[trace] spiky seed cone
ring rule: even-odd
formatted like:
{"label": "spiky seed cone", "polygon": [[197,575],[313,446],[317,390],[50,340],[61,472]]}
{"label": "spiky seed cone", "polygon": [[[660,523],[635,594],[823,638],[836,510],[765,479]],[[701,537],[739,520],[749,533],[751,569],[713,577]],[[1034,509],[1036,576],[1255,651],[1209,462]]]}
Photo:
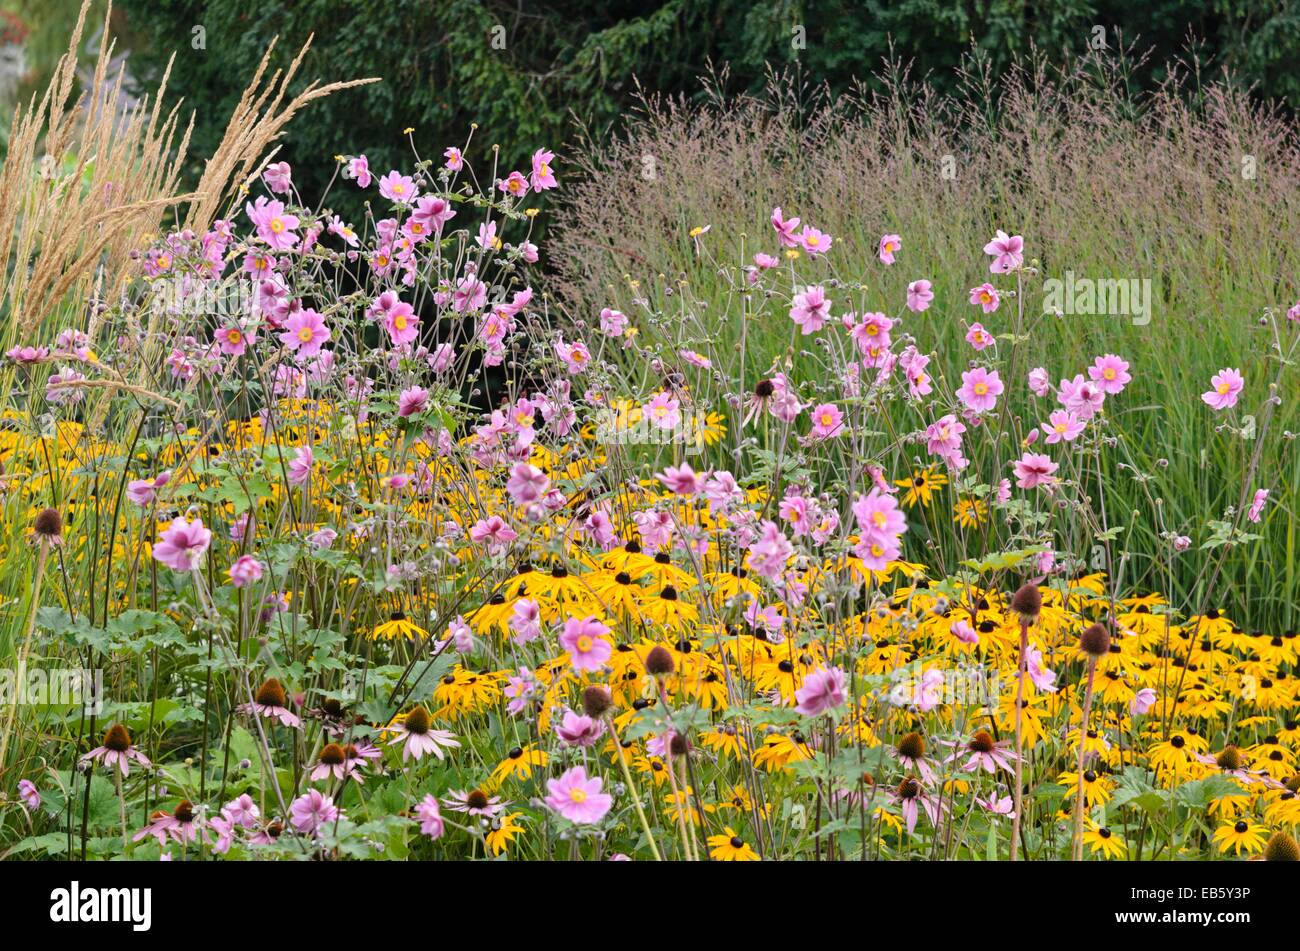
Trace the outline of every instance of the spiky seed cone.
{"label": "spiky seed cone", "polygon": [[59,512],[53,508],[44,508],[35,518],[33,525],[35,533],[39,536],[52,538],[61,535],[63,521]]}
{"label": "spiky seed cone", "polygon": [[655,676],[665,676],[673,673],[675,667],[672,655],[667,649],[657,644],[647,655],[645,663],[647,672]]}
{"label": "spiky seed cone", "polygon": [[285,708],[287,704],[287,695],[281,683],[275,678],[268,678],[259,688],[255,696],[256,703],[265,706]]}
{"label": "spiky seed cone", "polygon": [[193,820],[193,804],[188,800],[181,800],[177,806],[173,813],[173,817],[182,822],[189,822]]}
{"label": "spiky seed cone", "polygon": [[1042,604],[1041,594],[1037,586],[1032,584],[1025,584],[1018,589],[1013,596],[1011,603],[1011,609],[1020,616],[1027,623],[1033,623],[1038,617],[1041,612]]}
{"label": "spiky seed cone", "polygon": [[1080,635],[1079,646],[1084,652],[1094,657],[1100,657],[1105,655],[1109,652],[1111,639],[1110,634],[1106,627],[1099,623],[1093,623]]}
{"label": "spiky seed cone", "polygon": [[923,737],[917,732],[910,732],[902,737],[899,741],[897,747],[898,754],[918,761],[925,755],[926,745]]}
{"label": "spiky seed cone", "polygon": [[1216,764],[1221,768],[1227,770],[1237,770],[1241,768],[1242,764],[1240,750],[1234,745],[1228,745],[1220,752],[1216,758]]}
{"label": "spiky seed cone", "polygon": [[586,688],[582,694],[582,703],[585,714],[594,719],[601,718],[612,705],[612,698],[609,691],[601,686],[594,685]]}
{"label": "spiky seed cone", "polygon": [[689,742],[685,736],[679,733],[674,732],[669,743],[670,753],[675,756],[684,756],[689,752],[690,748]]}
{"label": "spiky seed cone", "polygon": [[111,751],[119,753],[125,752],[131,747],[131,737],[126,728],[121,724],[114,724],[105,732],[103,740],[103,746]]}
{"label": "spiky seed cone", "polygon": [[431,726],[431,720],[428,711],[422,706],[417,705],[407,715],[404,721],[404,725],[409,732],[419,734],[427,733]]}
{"label": "spiky seed cone", "polygon": [[320,763],[328,765],[342,765],[346,760],[346,752],[343,747],[338,744],[332,743],[328,743],[322,749],[320,755]]}
{"label": "spiky seed cone", "polygon": [[1282,831],[1277,831],[1268,841],[1263,854],[1266,861],[1300,861],[1300,847],[1292,836]]}

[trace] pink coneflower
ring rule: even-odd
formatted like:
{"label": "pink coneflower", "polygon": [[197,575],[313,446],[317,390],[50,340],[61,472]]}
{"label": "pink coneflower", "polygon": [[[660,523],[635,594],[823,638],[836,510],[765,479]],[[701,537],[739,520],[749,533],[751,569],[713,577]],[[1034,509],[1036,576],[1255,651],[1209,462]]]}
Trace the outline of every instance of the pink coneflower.
{"label": "pink coneflower", "polygon": [[412,203],[418,196],[418,189],[410,176],[406,176],[395,170],[393,170],[380,178],[379,189],[381,196],[394,202],[401,203]]}
{"label": "pink coneflower", "polygon": [[574,766],[558,778],[548,780],[547,786],[549,795],[544,800],[546,805],[566,819],[577,824],[593,824],[598,822],[612,809],[613,799],[609,794],[601,792],[603,781],[600,777],[588,778],[584,766]]}
{"label": "pink coneflower", "polygon": [[920,811],[924,811],[932,824],[937,828],[947,811],[947,806],[934,794],[927,791],[920,780],[907,776],[889,796],[900,806],[908,833],[913,833],[918,820]]}
{"label": "pink coneflower", "polygon": [[1202,400],[1213,409],[1221,410],[1235,406],[1244,387],[1244,378],[1238,370],[1233,368],[1223,368],[1211,378],[1212,389],[1202,394]]}
{"label": "pink coneflower", "polygon": [[341,781],[353,777],[360,785],[364,782],[362,777],[356,771],[355,763],[350,762],[345,749],[342,745],[335,743],[327,743],[322,748],[317,761],[310,774],[310,780],[314,782],[332,777]]}
{"label": "pink coneflower", "polygon": [[584,715],[580,715],[570,710],[566,710],[561,722],[556,728],[557,735],[564,742],[572,746],[583,747],[589,747],[595,744],[605,732],[605,725],[603,721]]}
{"label": "pink coneflower", "polygon": [[831,303],[826,297],[824,288],[820,286],[810,286],[794,296],[789,316],[801,329],[803,335],[809,335],[823,328],[829,318]]}
{"label": "pink coneflower", "polygon": [[281,683],[276,678],[269,678],[258,689],[251,704],[243,704],[236,708],[238,712],[248,715],[254,715],[277,720],[283,725],[290,728],[298,728],[301,724],[300,719],[288,709],[288,697]]}
{"label": "pink coneflower", "polygon": [[815,717],[839,708],[846,702],[846,673],[838,667],[821,667],[817,668],[805,677],[802,686],[795,691],[796,710],[806,716]]}
{"label": "pink coneflower", "polygon": [[909,283],[907,290],[906,307],[914,312],[923,312],[929,308],[935,296],[932,290],[932,284],[929,280],[922,279]]}
{"label": "pink coneflower", "polygon": [[331,331],[325,324],[324,318],[312,308],[303,308],[288,318],[284,325],[285,329],[280,335],[280,340],[289,350],[294,351],[299,358],[313,357],[320,353],[322,345],[331,338]]}
{"label": "pink coneflower", "polygon": [[492,819],[501,813],[504,807],[501,797],[497,796],[489,796],[482,790],[476,788],[466,791],[456,790],[450,791],[442,803],[450,810],[481,818]]}
{"label": "pink coneflower", "polygon": [[1100,386],[1107,395],[1115,395],[1121,392],[1132,378],[1128,372],[1129,364],[1119,357],[1113,354],[1106,354],[1095,359],[1094,365],[1088,369],[1089,377]]}
{"label": "pink coneflower", "polygon": [[290,805],[290,821],[294,828],[301,833],[314,836],[321,828],[330,824],[339,818],[340,812],[331,797],[325,795],[318,790],[313,789],[293,801]]}
{"label": "pink coneflower", "polygon": [[957,396],[966,407],[975,412],[982,412],[991,410],[996,406],[997,398],[1004,390],[1004,386],[996,371],[989,371],[980,366],[962,373],[963,384],[957,391]]}
{"label": "pink coneflower", "polygon": [[571,664],[576,670],[589,672],[599,670],[608,660],[612,653],[612,647],[606,637],[610,630],[593,615],[582,619],[571,617],[566,621],[559,639],[560,646],[568,652]]}
{"label": "pink coneflower", "polygon": [[1054,474],[1059,467],[1047,455],[1026,452],[1021,458],[1013,463],[1013,467],[1017,486],[1023,489],[1029,489],[1039,486],[1051,487],[1056,481]]}
{"label": "pink coneflower", "polygon": [[211,531],[205,528],[201,519],[195,519],[191,524],[183,517],[177,517],[163,533],[153,548],[153,557],[160,562],[177,571],[185,572],[197,569],[210,544],[212,536]]}
{"label": "pink coneflower", "polygon": [[144,507],[151,505],[156,498],[157,490],[163,488],[170,480],[172,473],[168,470],[151,479],[143,479],[133,480],[129,482],[125,491],[126,497],[135,504]]}
{"label": "pink coneflower", "polygon": [[1000,769],[1014,773],[1015,752],[1008,748],[1008,741],[994,741],[991,735],[985,730],[978,730],[967,743],[953,743],[954,751],[944,762],[951,762],[970,754],[960,768],[969,771],[983,770],[994,775]]}
{"label": "pink coneflower", "polygon": [[450,731],[433,729],[428,711],[422,706],[417,705],[405,717],[402,722],[390,724],[385,730],[396,735],[389,741],[389,745],[402,744],[402,758],[404,762],[409,759],[419,760],[425,755],[431,753],[441,760],[445,758],[444,748],[455,748],[461,745]]}
{"label": "pink coneflower", "polygon": [[895,255],[901,248],[901,239],[899,235],[895,234],[886,234],[880,238],[878,246],[878,257],[881,262],[886,265],[891,265],[895,263]]}
{"label": "pink coneflower", "polygon": [[695,473],[688,463],[682,463],[679,467],[668,466],[661,472],[656,474],[656,478],[675,494],[687,496],[693,496],[699,492],[703,483],[703,478]]}
{"label": "pink coneflower", "polygon": [[989,267],[990,273],[1008,273],[1023,264],[1023,236],[1010,236],[1002,230],[997,230],[996,235],[984,248],[984,252],[994,258]]}
{"label": "pink coneflower", "polygon": [[1254,494],[1250,508],[1247,515],[1248,520],[1253,523],[1260,522],[1264,506],[1269,496],[1269,489],[1258,489]]}
{"label": "pink coneflower", "polygon": [[984,313],[992,313],[998,309],[1000,302],[999,294],[992,284],[987,283],[971,288],[969,298],[971,304],[981,307]]}
{"label": "pink coneflower", "polygon": [[129,775],[130,762],[134,761],[147,769],[151,764],[149,760],[133,746],[130,735],[124,725],[114,724],[104,734],[102,744],[82,756],[79,763],[100,762],[110,769],[116,766],[124,777]]}
{"label": "pink coneflower", "polygon": [[169,838],[183,845],[196,840],[202,830],[201,820],[196,816],[193,806],[188,800],[181,800],[172,812],[158,811],[153,814],[145,828],[136,832],[132,839],[138,842],[150,836],[155,837],[160,846],[165,846]]}
{"label": "pink coneflower", "polygon": [[287,465],[287,480],[291,485],[300,486],[307,484],[310,480],[315,462],[313,450],[310,446],[301,446],[296,449],[294,458]]}

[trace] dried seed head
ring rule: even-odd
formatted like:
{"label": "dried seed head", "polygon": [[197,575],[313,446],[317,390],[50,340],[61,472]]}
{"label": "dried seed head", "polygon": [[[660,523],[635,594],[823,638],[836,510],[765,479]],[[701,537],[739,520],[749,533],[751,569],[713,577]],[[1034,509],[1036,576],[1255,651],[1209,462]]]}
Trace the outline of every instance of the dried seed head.
{"label": "dried seed head", "polygon": [[684,756],[690,751],[690,744],[686,737],[682,734],[674,732],[671,737],[669,744],[671,754],[675,756]]}
{"label": "dried seed head", "polygon": [[1026,623],[1031,623],[1036,620],[1041,612],[1042,604],[1041,594],[1037,586],[1032,584],[1024,584],[1016,591],[1011,602],[1011,609],[1022,617]]}
{"label": "dried seed head", "polygon": [[613,702],[609,691],[601,686],[593,685],[586,688],[582,694],[582,704],[585,714],[594,719],[601,718],[610,708]]}
{"label": "dried seed head", "polygon": [[53,508],[44,508],[35,518],[33,525],[35,533],[39,536],[51,538],[58,537],[61,533],[63,521],[59,512]]}
{"label": "dried seed head", "polygon": [[1094,623],[1084,630],[1080,637],[1079,644],[1081,650],[1093,657],[1105,656],[1109,651],[1111,639],[1108,629],[1100,623]]}
{"label": "dried seed head", "polygon": [[280,682],[275,678],[268,678],[259,688],[255,696],[256,703],[264,706],[285,708],[287,704],[286,692]]}
{"label": "dried seed head", "polygon": [[655,676],[662,676],[672,674],[675,667],[672,655],[667,649],[657,644],[647,655],[645,665],[647,672]]}
{"label": "dried seed head", "polygon": [[1265,861],[1300,861],[1300,850],[1295,839],[1284,831],[1277,831],[1269,840],[1265,847],[1264,854]]}

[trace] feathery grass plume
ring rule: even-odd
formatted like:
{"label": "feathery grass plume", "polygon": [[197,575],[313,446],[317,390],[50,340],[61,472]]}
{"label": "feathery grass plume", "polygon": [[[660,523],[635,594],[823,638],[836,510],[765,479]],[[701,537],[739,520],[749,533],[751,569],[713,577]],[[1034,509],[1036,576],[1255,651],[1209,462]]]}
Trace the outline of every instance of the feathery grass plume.
{"label": "feathery grass plume", "polygon": [[314,80],[295,96],[289,97],[289,88],[301,66],[314,38],[312,33],[287,68],[276,71],[262,84],[278,39],[272,40],[250,82],[236,105],[221,141],[208,161],[198,189],[199,198],[190,204],[185,222],[187,227],[197,230],[206,228],[216,216],[219,207],[232,186],[244,190],[276,152],[266,150],[282,133],[296,113],[311,102],[340,91],[381,81],[380,76],[321,84]]}
{"label": "feathery grass plume", "polygon": [[79,54],[90,0],[84,0],[68,47],[43,94],[16,108],[10,128],[8,149],[0,173],[0,260],[13,262],[0,276],[0,305],[7,310],[6,337],[27,333],[60,308],[90,297],[116,297],[130,279],[129,254],[156,230],[166,207],[195,198],[196,194],[175,192],[189,143],[190,127],[180,134],[178,106],[163,114],[161,105],[167,82],[166,73],[157,94],[132,104],[120,74],[111,82],[106,70],[115,50],[107,28],[112,6],[106,11],[97,63],[88,88],[75,98]]}

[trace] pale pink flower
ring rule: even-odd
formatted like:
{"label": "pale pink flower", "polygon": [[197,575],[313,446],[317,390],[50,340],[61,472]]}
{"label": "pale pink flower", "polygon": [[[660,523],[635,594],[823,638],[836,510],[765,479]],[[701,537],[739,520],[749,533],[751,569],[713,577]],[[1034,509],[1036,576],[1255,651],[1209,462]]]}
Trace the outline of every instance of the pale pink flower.
{"label": "pale pink flower", "polygon": [[1059,467],[1047,455],[1026,452],[1021,458],[1013,463],[1013,467],[1017,486],[1023,489],[1029,489],[1039,486],[1051,487],[1056,481],[1054,474]]}
{"label": "pale pink flower", "polygon": [[826,298],[823,286],[809,286],[795,296],[788,315],[801,329],[805,336],[822,329],[829,318],[831,302]]}
{"label": "pale pink flower", "polygon": [[1086,424],[1075,414],[1067,410],[1057,410],[1050,413],[1049,422],[1044,424],[1043,428],[1047,435],[1045,441],[1049,445],[1058,443],[1062,441],[1071,442],[1084,431]]}
{"label": "pale pink flower", "polygon": [[1135,715],[1143,715],[1149,712],[1155,704],[1158,698],[1156,691],[1148,686],[1137,691],[1130,705],[1131,712]]}
{"label": "pale pink flower", "polygon": [[552,164],[555,159],[554,153],[540,148],[533,155],[531,161],[532,170],[528,180],[535,191],[541,191],[557,187],[557,182],[552,170]]}
{"label": "pale pink flower", "polygon": [[1115,395],[1121,392],[1132,378],[1128,372],[1129,364],[1119,357],[1113,354],[1106,354],[1094,360],[1094,365],[1088,369],[1089,377],[1100,386],[1107,395]]}
{"label": "pale pink flower", "polygon": [[577,824],[596,824],[612,809],[613,799],[609,794],[602,792],[603,779],[599,777],[588,778],[584,766],[574,766],[557,778],[549,779],[547,783],[548,795],[545,799],[546,805],[566,819]]}
{"label": "pale pink flower", "polygon": [[560,646],[568,652],[572,666],[579,671],[598,671],[612,655],[612,646],[606,638],[610,630],[593,615],[582,619],[571,617],[566,621],[559,639]]}
{"label": "pale pink flower", "polygon": [[416,386],[404,390],[400,392],[397,405],[399,416],[405,418],[423,412],[428,406],[429,390]]}
{"label": "pale pink flower", "polygon": [[1240,372],[1234,368],[1223,368],[1211,378],[1212,389],[1202,394],[1202,400],[1213,409],[1221,410],[1235,406],[1244,387],[1244,380]]}
{"label": "pale pink flower", "polygon": [[251,555],[243,555],[230,565],[228,572],[232,585],[237,588],[242,588],[254,583],[262,577],[265,569],[263,564]]}
{"label": "pale pink flower", "polygon": [[550,485],[549,478],[539,469],[527,463],[519,462],[512,467],[506,489],[515,505],[523,505],[537,501],[545,494]]}
{"label": "pale pink flower", "polygon": [[296,830],[303,834],[314,835],[323,827],[335,821],[340,814],[331,797],[324,795],[318,790],[313,789],[292,802],[290,806],[291,823]]}
{"label": "pale pink flower", "polygon": [[1051,390],[1050,379],[1048,373],[1044,368],[1038,367],[1030,371],[1028,375],[1028,385],[1030,390],[1037,396],[1041,398],[1047,396]]}
{"label": "pale pink flower", "polygon": [[901,239],[899,235],[895,234],[886,234],[880,238],[878,246],[878,257],[881,262],[886,265],[891,265],[895,263],[895,255],[901,248]]}
{"label": "pale pink flower", "polygon": [[1008,273],[1023,264],[1023,236],[1009,236],[1006,232],[998,230],[995,237],[984,247],[984,252],[994,258],[989,267],[991,273]]}
{"label": "pale pink flower", "polygon": [[672,492],[679,495],[692,496],[699,492],[703,484],[703,478],[695,473],[689,464],[683,463],[678,467],[667,466],[662,472],[656,474],[656,478]]}
{"label": "pale pink flower", "polygon": [[325,324],[324,317],[312,308],[304,308],[291,315],[284,325],[284,332],[280,334],[281,341],[290,350],[295,352],[299,358],[316,356],[320,351],[323,344],[331,338],[331,331]]}
{"label": "pale pink flower", "polygon": [[556,734],[567,745],[579,747],[591,747],[604,735],[606,727],[601,720],[578,714],[571,710],[566,710],[561,723],[556,726]]}
{"label": "pale pink flower", "polygon": [[823,667],[817,668],[805,677],[802,686],[795,691],[796,710],[803,715],[814,717],[827,713],[843,705],[846,701],[846,673],[838,667]]}
{"label": "pale pink flower", "polygon": [[781,207],[777,206],[772,211],[770,221],[777,233],[779,242],[783,247],[790,248],[798,247],[799,242],[795,233],[800,223],[800,218],[796,217],[784,219]]}
{"label": "pale pink flower", "polygon": [[988,371],[981,367],[961,373],[963,384],[957,391],[957,396],[966,407],[975,412],[982,412],[991,410],[996,406],[997,398],[1004,390],[1004,386],[996,371]]}
{"label": "pale pink flower", "polygon": [[211,542],[212,532],[205,528],[201,519],[196,519],[191,524],[183,517],[177,517],[163,533],[153,548],[153,557],[174,570],[184,572],[197,570]]}
{"label": "pale pink flower", "polygon": [[1247,515],[1248,520],[1254,523],[1260,522],[1263,509],[1269,495],[1269,489],[1258,489],[1254,494],[1250,508]]}
{"label": "pale pink flower", "polygon": [[921,279],[909,283],[907,291],[906,307],[914,312],[923,312],[928,309],[935,296],[932,290],[932,285],[929,280]]}
{"label": "pale pink flower", "polygon": [[829,438],[843,432],[843,413],[834,403],[823,403],[813,408],[811,412],[813,426],[810,434],[812,438],[820,440]]}
{"label": "pale pink flower", "polygon": [[441,838],[445,831],[445,823],[441,816],[438,800],[431,794],[426,794],[422,801],[415,806],[415,818],[420,822],[420,832],[434,840]]}
{"label": "pale pink flower", "polygon": [[418,189],[410,176],[406,176],[395,170],[381,177],[379,184],[379,190],[382,197],[398,203],[412,203],[418,196]]}
{"label": "pale pink flower", "polygon": [[310,480],[315,462],[312,448],[308,446],[301,446],[296,449],[294,458],[290,461],[287,467],[287,480],[291,485],[300,486],[307,484]]}
{"label": "pale pink flower", "polygon": [[126,496],[131,502],[142,507],[147,507],[153,503],[157,494],[157,490],[169,483],[172,474],[168,469],[152,479],[131,480],[126,489]]}
{"label": "pale pink flower", "polygon": [[992,284],[987,283],[971,288],[969,299],[972,305],[980,306],[985,314],[994,312],[998,309],[1000,302],[999,294]]}
{"label": "pale pink flower", "polygon": [[648,404],[642,408],[643,417],[660,430],[671,430],[681,423],[680,403],[666,391],[657,393]]}
{"label": "pale pink flower", "polygon": [[798,242],[810,256],[816,257],[829,251],[833,243],[832,237],[810,226],[805,225],[798,237]]}

